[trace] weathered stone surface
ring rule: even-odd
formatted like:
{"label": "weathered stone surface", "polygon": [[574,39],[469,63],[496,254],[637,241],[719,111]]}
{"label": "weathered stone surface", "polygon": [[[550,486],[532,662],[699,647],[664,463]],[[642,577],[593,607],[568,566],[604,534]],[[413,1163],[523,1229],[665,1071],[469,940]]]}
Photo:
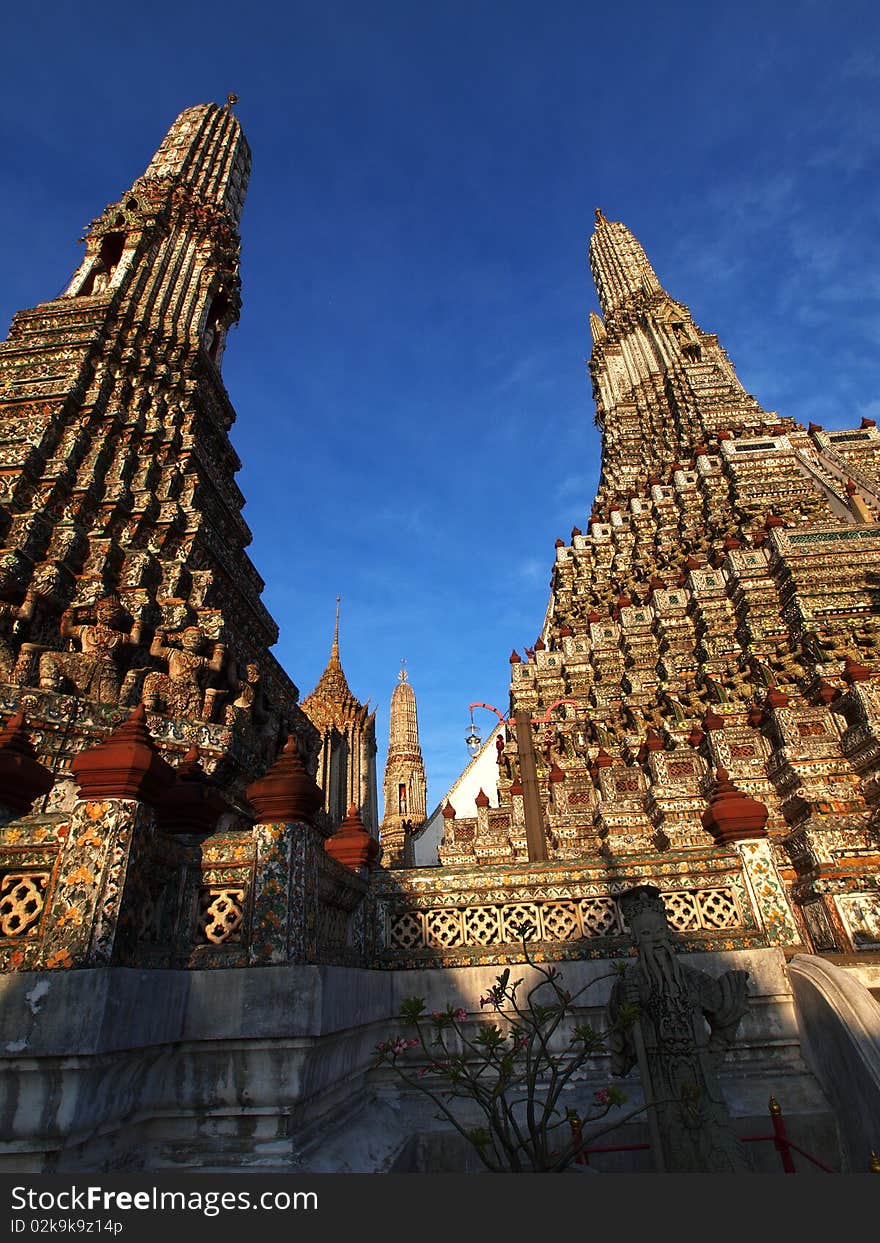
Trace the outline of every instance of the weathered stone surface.
{"label": "weathered stone surface", "polygon": [[856,978],[833,963],[815,956],[795,955],[789,966],[789,978],[797,1004],[805,1056],[827,1095],[837,1106],[841,1137],[850,1170],[867,1173],[870,1153],[877,1151],[877,1132],[880,1115],[880,1003]]}

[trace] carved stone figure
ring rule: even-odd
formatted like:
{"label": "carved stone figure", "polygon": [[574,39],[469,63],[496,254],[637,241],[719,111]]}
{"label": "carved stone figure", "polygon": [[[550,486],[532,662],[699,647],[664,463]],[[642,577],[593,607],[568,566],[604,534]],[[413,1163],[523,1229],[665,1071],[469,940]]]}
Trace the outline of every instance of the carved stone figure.
{"label": "carved stone figure", "polygon": [[33,597],[28,595],[20,606],[9,600],[0,598],[0,679],[12,680],[16,662],[16,656],[13,645],[10,640],[17,630],[33,616],[35,605]]}
{"label": "carved stone figure", "polygon": [[166,661],[168,673],[153,671],[145,678],[143,686],[143,702],[148,711],[165,711],[169,716],[206,719],[205,693],[202,685],[208,674],[221,672],[224,663],[226,648],[223,643],[215,642],[213,654],[210,659],[199,654],[205,643],[205,637],[199,626],[189,626],[180,634],[180,647],[167,645],[167,633],[163,630],[157,630],[150,648],[150,656]]}
{"label": "carved stone figure", "polygon": [[63,690],[65,680],[76,688],[76,693],[102,703],[114,704],[118,702],[122,677],[121,663],[127,648],[138,643],[139,635],[134,632],[130,635],[124,630],[124,611],[115,599],[108,597],[98,602],[93,608],[92,621],[82,624],[75,621],[80,609],[70,608],[61,616],[60,629],[62,637],[79,643],[80,651],[44,652],[39,658],[39,682],[41,689]]}
{"label": "carved stone figure", "polygon": [[717,979],[684,963],[676,954],[660,891],[646,884],[626,892],[619,902],[637,944],[638,960],[615,984],[609,1003],[609,1017],[615,1022],[625,1002],[638,1007],[638,1017],[629,1031],[614,1031],[611,1041],[612,1073],[623,1077],[638,1063],[646,1102],[653,1104],[649,1114],[657,1172],[701,1172],[730,1173],[753,1172],[747,1152],[734,1133],[716,1075],[747,1006],[747,971],[727,971]]}
{"label": "carved stone figure", "polygon": [[235,699],[226,706],[224,715],[226,724],[233,725],[237,722],[249,719],[254,713],[260,675],[259,665],[249,662],[245,667],[244,679],[238,679],[238,691]]}
{"label": "carved stone figure", "polygon": [[98,295],[106,291],[110,278],[110,273],[106,265],[100,259],[95,263],[91,292],[94,295]]}

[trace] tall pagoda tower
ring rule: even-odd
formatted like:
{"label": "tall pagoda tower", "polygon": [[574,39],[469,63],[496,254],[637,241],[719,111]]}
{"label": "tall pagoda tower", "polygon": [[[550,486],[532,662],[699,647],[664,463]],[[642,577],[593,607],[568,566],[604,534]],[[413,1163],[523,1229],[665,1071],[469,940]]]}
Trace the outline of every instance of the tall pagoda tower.
{"label": "tall pagoda tower", "polygon": [[317,733],[318,745],[316,779],[324,794],[324,810],[328,818],[328,827],[336,829],[342,824],[352,804],[356,807],[363,825],[373,837],[378,836],[378,824],[376,762],[375,711],[359,701],[350,688],[340,660],[339,639],[339,600],[337,596],[336,618],[329,660],[315,688],[302,702],[302,712]]}
{"label": "tall pagoda tower", "polygon": [[208,770],[221,766],[234,785],[265,770],[286,730],[305,725],[298,713],[296,688],[270,653],[278,631],[261,600],[263,583],[244,550],[251,541],[234,475],[241,465],[228,437],[235,415],[220,374],[227,335],[240,310],[238,227],[250,169],[250,151],[230,104],[189,107],[176,119],[143,175],[93,221],[86,233],[84,258],[62,296],[16,315],[0,359],[0,706],[7,714],[22,702],[40,754],[55,770],[143,701],[154,737],[173,754],[197,742]]}
{"label": "tall pagoda tower", "polygon": [[380,835],[383,847],[382,863],[388,867],[413,866],[413,832],[424,823],[426,816],[426,778],[419,737],[416,699],[405,666],[401,666],[398,683],[391,696],[388,752],[385,765],[383,816]]}
{"label": "tall pagoda tower", "polygon": [[[556,544],[550,599],[542,629],[531,647],[511,655],[511,712],[499,761],[499,808],[449,809],[440,859],[446,866],[598,864],[612,891],[628,877],[696,877],[726,859],[742,878],[705,901],[730,906],[717,925],[732,928],[750,907],[769,942],[843,951],[880,945],[880,812],[880,433],[868,418],[857,429],[829,432],[765,410],[745,391],[717,337],[699,329],[687,307],[668,294],[632,232],[598,212],[588,254],[602,313],[590,315],[593,343],[590,371],[603,446],[598,494],[587,518]],[[763,827],[737,841],[717,816],[747,806]]]}

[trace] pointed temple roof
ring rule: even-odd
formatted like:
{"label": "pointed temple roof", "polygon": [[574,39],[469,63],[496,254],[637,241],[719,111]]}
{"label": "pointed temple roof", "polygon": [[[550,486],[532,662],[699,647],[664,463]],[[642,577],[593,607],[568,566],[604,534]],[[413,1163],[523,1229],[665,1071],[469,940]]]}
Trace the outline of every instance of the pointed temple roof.
{"label": "pointed temple roof", "polygon": [[337,597],[336,619],[329,660],[314,689],[301,703],[301,708],[317,728],[324,730],[333,727],[341,729],[354,722],[364,723],[371,715],[368,704],[362,704],[351,691],[341,664],[339,652],[339,612],[340,598]]}

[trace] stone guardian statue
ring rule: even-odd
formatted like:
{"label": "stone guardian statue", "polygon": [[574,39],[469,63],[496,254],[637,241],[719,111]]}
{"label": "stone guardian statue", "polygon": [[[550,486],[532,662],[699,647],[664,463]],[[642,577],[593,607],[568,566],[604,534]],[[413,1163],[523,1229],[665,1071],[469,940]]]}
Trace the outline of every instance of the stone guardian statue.
{"label": "stone guardian statue", "polygon": [[610,1021],[615,1022],[625,1002],[638,1007],[638,1016],[630,1028],[611,1033],[612,1074],[623,1077],[638,1063],[646,1102],[652,1106],[648,1115],[657,1172],[754,1173],[747,1151],[734,1132],[716,1074],[748,1005],[746,990],[748,971],[728,971],[716,978],[685,964],[676,953],[660,890],[644,884],[621,895],[619,905],[632,931],[638,951],[638,963],[628,966],[613,988],[608,1009]]}

